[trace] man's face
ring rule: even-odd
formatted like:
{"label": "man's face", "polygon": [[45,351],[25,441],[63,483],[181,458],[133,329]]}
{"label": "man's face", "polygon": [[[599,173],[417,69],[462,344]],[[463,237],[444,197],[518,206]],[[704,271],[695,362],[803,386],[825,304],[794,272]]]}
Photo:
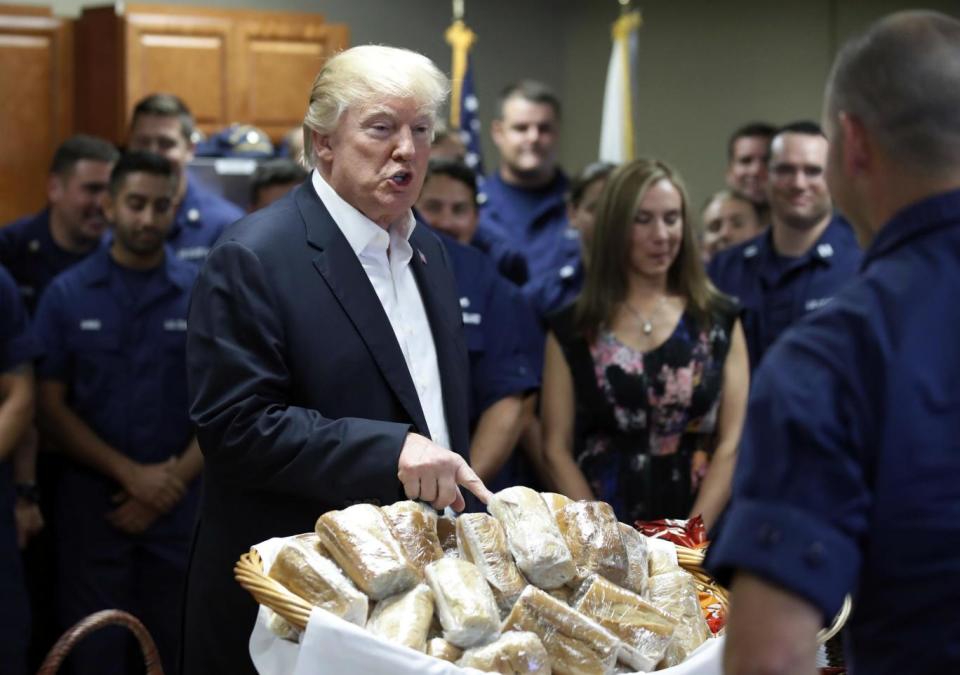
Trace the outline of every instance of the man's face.
{"label": "man's face", "polygon": [[712,200],[703,211],[702,218],[704,228],[703,245],[705,256],[707,260],[716,253],[758,235],[762,230],[754,206],[740,198],[733,198],[720,196]]}
{"label": "man's face", "polygon": [[149,258],[162,249],[174,215],[173,201],[174,182],[166,177],[143,172],[135,172],[126,176],[116,195],[108,195],[105,210],[113,228],[115,246],[119,246],[134,257]]}
{"label": "man's face", "polygon": [[150,114],[140,114],[134,120],[131,127],[129,142],[129,148],[133,150],[150,152],[163,156],[172,163],[178,176],[182,176],[188,163],[193,159],[194,146],[183,135],[179,118],[175,116],[165,116]]}
{"label": "man's face", "polygon": [[321,174],[338,195],[380,226],[387,227],[407,212],[413,205],[421,191],[429,158],[433,119],[415,100],[407,98],[388,98],[382,101],[350,108],[344,112],[334,132],[328,135],[315,134],[314,144]]}
{"label": "man's face", "polygon": [[766,203],[767,163],[769,148],[769,139],[763,136],[743,136],[734,141],[726,175],[727,187],[743,195],[756,204],[761,205]]}
{"label": "man's face", "polygon": [[538,103],[516,96],[506,100],[503,105],[502,119],[494,120],[492,127],[492,137],[500,153],[501,163],[509,172],[521,177],[538,178],[547,179],[553,175],[557,162],[556,158],[558,138],[558,121],[553,107],[546,103]]}
{"label": "man's face", "polygon": [[102,202],[107,189],[112,163],[84,158],[75,163],[72,169],[62,176],[52,176],[48,188],[48,197],[51,207],[61,222],[65,224],[70,235],[76,242],[97,242],[106,228],[106,222],[102,208]]}
{"label": "man's face", "polygon": [[426,181],[416,207],[428,224],[464,244],[469,244],[476,230],[478,216],[473,191],[464,183],[449,176],[441,174],[435,174]]}
{"label": "man's face", "polygon": [[832,207],[831,200],[825,177],[825,172],[828,150],[827,140],[823,136],[797,133],[783,133],[773,139],[769,168],[770,176],[768,196],[774,222],[780,221],[788,226],[803,229],[814,227],[830,214]]}

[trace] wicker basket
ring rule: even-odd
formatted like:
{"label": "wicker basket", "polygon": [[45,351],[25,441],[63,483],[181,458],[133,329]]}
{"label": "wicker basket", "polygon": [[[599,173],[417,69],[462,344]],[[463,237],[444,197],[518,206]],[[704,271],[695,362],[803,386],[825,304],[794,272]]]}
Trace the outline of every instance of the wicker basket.
{"label": "wicker basket", "polygon": [[[112,609],[99,611],[83,619],[65,632],[53,646],[38,671],[37,675],[54,675],[75,644],[92,632],[108,625],[118,625],[128,628],[137,639],[143,656],[146,675],[164,675],[156,645],[149,633],[142,623],[132,615],[124,611]],[[118,658],[123,655],[114,655]]]}
{"label": "wicker basket", "polygon": [[[703,565],[706,549],[694,549],[676,545],[679,565],[692,574],[697,582],[699,589],[708,591],[719,599],[725,610],[728,609],[728,592],[717,584],[704,569]],[[839,632],[848,619],[852,609],[851,597],[847,595],[841,608],[829,626],[821,630],[817,636],[818,644],[824,644]]]}

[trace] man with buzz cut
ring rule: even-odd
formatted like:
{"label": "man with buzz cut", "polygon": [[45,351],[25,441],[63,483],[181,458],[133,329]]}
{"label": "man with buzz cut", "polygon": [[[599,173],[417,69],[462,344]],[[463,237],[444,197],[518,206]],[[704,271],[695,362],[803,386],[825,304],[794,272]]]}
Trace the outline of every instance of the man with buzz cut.
{"label": "man with buzz cut", "polygon": [[492,138],[500,154],[499,167],[486,177],[483,187],[486,200],[482,203],[475,244],[484,250],[486,241],[505,242],[505,247],[519,252],[524,256],[528,270],[527,284],[533,284],[579,257],[579,241],[576,230],[570,228],[566,213],[565,194],[568,188],[568,180],[558,163],[561,105],[553,91],[543,83],[531,80],[523,80],[505,87],[499,98],[497,116],[491,127]]}
{"label": "man with buzz cut", "polygon": [[173,166],[177,180],[174,198],[176,211],[168,235],[168,242],[176,256],[197,265],[201,263],[226,226],[245,215],[241,208],[194,181],[189,180],[187,166],[194,156],[194,118],[184,102],[172,94],[156,93],[144,98],[134,106],[128,142],[129,149],[156,153],[168,159]]}
{"label": "man with buzz cut", "polygon": [[711,278],[720,290],[738,299],[743,308],[742,319],[752,371],[760,363],[765,353],[786,329],[807,314],[825,305],[856,274],[862,255],[850,225],[834,211],[825,176],[828,142],[819,125],[813,122],[799,121],[782,127],[772,139],[768,165],[769,179],[766,190],[770,207],[771,227],[760,236],[720,252],[711,261],[708,270]]}
{"label": "man with buzz cut", "polygon": [[[198,478],[202,462],[188,413],[185,349],[188,301],[196,274],[196,267],[179,259],[164,245],[173,215],[177,175],[171,163],[158,155],[134,152],[123,156],[113,169],[104,208],[112,230],[112,242],[52,281],[38,307],[35,328],[45,350],[38,366],[40,420],[67,460],[60,477],[58,493],[60,617],[63,629],[97,610],[112,608],[128,610],[141,619],[157,642],[165,672],[175,672],[180,605],[190,539],[198,503]],[[128,634],[105,629],[86,638],[71,652],[75,673],[120,674],[130,672],[126,658]]]}

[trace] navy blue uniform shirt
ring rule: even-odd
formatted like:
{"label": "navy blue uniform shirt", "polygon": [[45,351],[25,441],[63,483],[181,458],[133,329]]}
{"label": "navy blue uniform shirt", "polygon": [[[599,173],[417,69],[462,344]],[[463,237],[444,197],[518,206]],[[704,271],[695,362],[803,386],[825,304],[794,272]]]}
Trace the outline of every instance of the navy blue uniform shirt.
{"label": "navy blue uniform shirt", "polygon": [[41,353],[40,344],[33,332],[15,281],[8,271],[0,264],[0,374],[18,366],[32,362]]}
{"label": "navy blue uniform shirt", "polygon": [[45,209],[39,213],[22,218],[0,229],[0,264],[5,265],[18,285],[25,304],[29,312],[33,312],[42,293],[49,283],[61,272],[87,257],[94,249],[87,253],[78,254],[62,249],[54,240],[50,231],[49,219],[50,215],[49,209]]}
{"label": "navy blue uniform shirt", "polygon": [[708,271],[713,282],[721,291],[736,298],[743,309],[741,316],[752,371],[759,364],[764,354],[785,330],[806,314],[828,303],[855,274],[861,262],[862,254],[849,224],[836,214],[821,236],[807,253],[797,258],[786,258],[777,254],[774,248],[771,230],[742,244],[721,252],[711,260]]}
{"label": "navy blue uniform shirt", "polygon": [[578,231],[569,228],[566,212],[565,195],[568,185],[567,177],[558,170],[556,176],[547,186],[533,190],[519,188],[506,184],[497,172],[490,174],[483,185],[486,198],[480,209],[478,228],[478,238],[496,237],[505,241],[509,247],[522,253],[526,260],[529,276],[528,283],[533,283],[562,266],[571,254],[577,255],[579,251]]}
{"label": "navy blue uniform shirt", "polygon": [[558,269],[542,278],[537,283],[523,289],[527,299],[541,321],[545,321],[548,316],[557,312],[575,301],[583,287],[585,271],[580,256],[572,258]]}
{"label": "navy blue uniform shirt", "polygon": [[847,665],[852,673],[960,673],[960,469],[960,190],[921,201],[901,211],[883,228],[867,252],[860,275],[822,309],[803,319],[771,349],[755,376],[728,513],[709,552],[707,566],[725,583],[735,569],[747,570],[806,599],[822,612],[826,623],[838,610],[846,593],[853,593],[854,612],[848,623]]}
{"label": "navy blue uniform shirt", "polygon": [[38,378],[61,381],[67,385],[69,405],[108,445],[141,463],[161,462],[184,451],[193,434],[188,412],[185,351],[188,301],[196,273],[195,267],[174,257],[168,248],[163,264],[139,283],[143,286],[135,298],[128,275],[113,260],[105,247],[56,278],[44,294],[37,311],[35,327],[46,352],[38,367]]}
{"label": "navy blue uniform shirt", "polygon": [[180,259],[200,265],[225,228],[245,215],[244,211],[238,206],[206,188],[198,182],[188,180],[186,190],[174,218],[174,222],[168,235],[167,242]]}

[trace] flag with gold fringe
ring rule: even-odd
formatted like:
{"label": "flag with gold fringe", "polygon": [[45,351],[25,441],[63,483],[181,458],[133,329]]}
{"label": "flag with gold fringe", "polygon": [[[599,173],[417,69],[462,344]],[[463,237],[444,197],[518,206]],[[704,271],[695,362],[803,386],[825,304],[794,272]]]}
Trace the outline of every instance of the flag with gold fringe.
{"label": "flag with gold fringe", "polygon": [[599,155],[599,160],[617,163],[628,161],[634,158],[635,69],[637,49],[638,30],[642,23],[640,11],[625,11],[612,26],[612,50],[608,68],[604,97]]}
{"label": "flag with gold fringe", "polygon": [[476,40],[476,34],[468,28],[461,18],[457,18],[447,30],[445,36],[452,49],[450,129],[458,130],[466,149],[465,163],[481,177],[483,173],[481,146],[481,127],[478,112],[478,100],[475,92],[473,67],[470,51]]}

